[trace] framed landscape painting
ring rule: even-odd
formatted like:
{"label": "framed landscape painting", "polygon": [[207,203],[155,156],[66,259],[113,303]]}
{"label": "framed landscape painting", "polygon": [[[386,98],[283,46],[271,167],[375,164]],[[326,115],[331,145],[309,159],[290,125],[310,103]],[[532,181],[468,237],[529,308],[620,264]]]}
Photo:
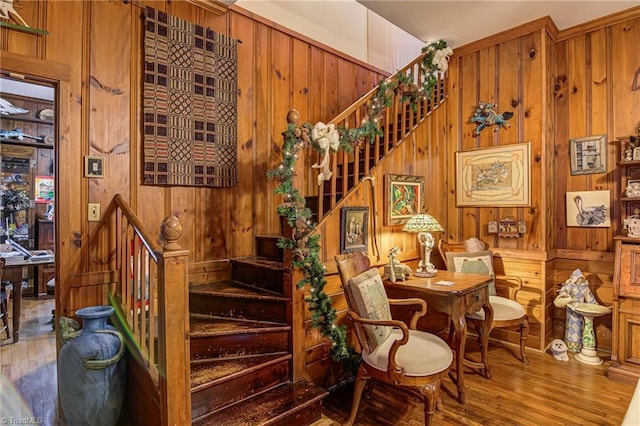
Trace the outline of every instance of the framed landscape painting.
{"label": "framed landscape painting", "polygon": [[406,223],[413,215],[423,212],[425,197],[424,191],[425,185],[425,178],[421,176],[389,174],[385,176],[386,195],[385,204],[385,225],[397,225]]}

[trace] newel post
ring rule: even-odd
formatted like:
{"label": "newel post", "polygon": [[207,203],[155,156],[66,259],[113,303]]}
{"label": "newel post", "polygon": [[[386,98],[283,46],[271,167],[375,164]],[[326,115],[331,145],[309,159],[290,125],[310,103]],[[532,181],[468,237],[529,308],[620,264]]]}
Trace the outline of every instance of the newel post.
{"label": "newel post", "polygon": [[161,398],[161,416],[164,425],[182,425],[191,424],[190,361],[190,338],[188,286],[188,259],[189,251],[181,248],[178,241],[182,233],[182,226],[177,216],[168,216],[162,221],[161,232],[163,243],[162,251],[156,252],[158,260],[158,341],[159,379]]}
{"label": "newel post", "polygon": [[[285,294],[290,300],[289,318],[292,330],[291,343],[290,343],[293,356],[292,367],[293,381],[295,382],[309,378],[306,369],[305,326],[305,304],[304,289],[297,289],[297,284],[304,276],[300,270],[294,269],[292,267],[293,254],[291,250],[284,250],[284,266],[288,271],[285,275],[285,281],[284,286]],[[293,186],[304,193],[303,185],[306,180],[299,178],[305,174],[304,161],[304,155],[300,155],[295,167],[295,175],[293,179]],[[287,123],[299,126],[300,116],[297,110],[293,109],[287,113]],[[292,237],[293,230],[283,219],[283,235],[288,238]]]}

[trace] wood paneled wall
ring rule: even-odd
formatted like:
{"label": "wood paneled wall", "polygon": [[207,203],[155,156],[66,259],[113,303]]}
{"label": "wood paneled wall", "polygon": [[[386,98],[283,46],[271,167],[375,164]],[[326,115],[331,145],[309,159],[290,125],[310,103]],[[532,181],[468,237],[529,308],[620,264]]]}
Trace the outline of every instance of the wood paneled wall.
{"label": "wood paneled wall", "polygon": [[[617,201],[624,188],[620,188],[615,139],[632,133],[640,118],[640,92],[633,83],[640,72],[640,56],[636,46],[640,36],[640,7],[560,32],[547,17],[460,48],[452,60],[450,73],[449,128],[446,159],[447,173],[446,237],[455,241],[477,236],[486,242],[499,256],[506,272],[522,276],[525,284],[518,300],[526,307],[532,325],[529,345],[542,349],[550,338],[562,335],[562,312],[556,312],[552,303],[558,287],[575,268],[581,268],[602,303],[610,303],[613,268],[613,237],[619,229],[620,211]],[[531,206],[523,208],[497,207],[457,208],[455,202],[455,151],[510,144],[531,141]],[[566,191],[607,190],[611,191],[611,228],[566,228]],[[607,134],[607,173],[573,176],[570,172],[569,139],[596,134]],[[473,136],[474,125],[468,121],[479,101],[497,103],[499,112],[514,111],[510,128],[497,131],[485,130],[478,136]],[[527,223],[528,233],[517,239],[501,239],[487,232],[487,221],[512,216]],[[604,320],[599,346],[610,347],[610,324]],[[514,335],[494,333],[495,337],[515,342]]]}
{"label": "wood paneled wall", "polygon": [[[58,233],[61,245],[69,248],[69,255],[61,259],[56,291],[66,294],[59,309],[60,315],[69,315],[76,309],[89,304],[104,303],[102,286],[84,286],[82,273],[98,269],[105,259],[92,259],[85,248],[96,224],[87,222],[87,202],[100,203],[104,213],[115,192],[123,194],[149,231],[156,233],[163,218],[170,214],[178,215],[185,229],[180,244],[191,251],[190,261],[194,263],[250,255],[254,252],[254,235],[281,233],[275,206],[282,201],[272,193],[275,183],[266,179],[266,171],[279,165],[282,133],[286,128],[286,114],[291,107],[298,109],[304,122],[328,121],[386,77],[383,72],[238,8],[219,16],[185,1],[155,1],[147,3],[160,10],[239,39],[238,54],[238,154],[239,184],[235,189],[141,186],[141,103],[143,52],[143,8],[118,1],[101,0],[88,2],[39,0],[21,3],[21,15],[34,27],[48,30],[49,35],[37,35],[4,28],[0,29],[0,49],[27,56],[68,64],[71,70],[71,97],[62,101],[70,103],[68,140],[57,159],[65,186],[58,186],[58,191],[66,191],[73,205],[56,205],[57,217],[68,217],[69,221],[59,221]],[[84,179],[82,168],[84,155],[105,156],[105,179]]]}
{"label": "wood paneled wall", "polygon": [[[611,189],[613,201],[620,195],[613,145],[609,144],[607,174],[572,177],[569,172],[568,139],[605,132],[609,141],[630,133],[640,117],[640,92],[631,85],[640,65],[636,41],[640,38],[640,7],[560,33],[547,17],[458,49],[450,64],[448,105],[410,138],[375,172],[378,239],[382,264],[391,245],[403,246],[403,261],[417,258],[415,237],[402,233],[399,227],[383,227],[383,176],[388,173],[421,174],[427,177],[427,211],[437,217],[446,229],[445,238],[458,241],[476,235],[488,243],[500,257],[498,270],[522,276],[526,283],[519,300],[526,306],[533,326],[528,344],[541,350],[553,333],[553,299],[557,284],[579,265],[588,277],[599,276],[596,292],[604,303],[610,300],[612,238],[616,225],[606,229],[565,228],[565,191]],[[252,254],[254,235],[279,233],[280,223],[274,209],[281,199],[271,193],[275,183],[267,181],[264,173],[278,164],[287,110],[297,108],[304,122],[327,121],[375,85],[384,73],[237,8],[220,17],[184,1],[149,2],[156,8],[239,39],[238,155],[240,179],[237,189],[212,189],[144,186],[140,184],[140,114],[143,23],[140,8],[117,1],[100,0],[88,2],[39,0],[21,3],[21,15],[35,27],[47,29],[50,35],[36,35],[0,28],[1,50],[70,65],[69,125],[60,144],[58,174],[68,203],[57,206],[59,246],[65,247],[65,257],[60,260],[57,290],[68,294],[59,310],[63,316],[82,306],[98,302],[103,291],[72,282],[81,273],[97,269],[103,260],[90,258],[86,247],[94,225],[86,221],[87,202],[100,202],[104,210],[116,191],[124,195],[152,233],[167,214],[177,214],[186,229],[180,243],[191,252],[191,262],[204,262]],[[524,208],[501,207],[457,208],[455,204],[455,151],[531,141],[532,206]],[[479,101],[497,103],[499,111],[514,111],[510,128],[494,132],[488,129],[475,138],[469,119]],[[487,222],[508,216],[527,221],[528,233],[518,239],[499,239],[487,232]],[[323,257],[330,273],[339,244],[339,209],[323,227]],[[83,156],[102,155],[106,158],[105,179],[82,178]],[[367,187],[362,187],[343,205],[368,205],[370,196]],[[336,281],[329,276],[328,292],[335,295],[336,308],[345,309]],[[307,346],[312,348],[317,338],[310,329]],[[323,358],[308,350],[309,363]],[[617,224],[618,208],[612,207],[612,220]],[[515,342],[514,334],[494,335]]]}

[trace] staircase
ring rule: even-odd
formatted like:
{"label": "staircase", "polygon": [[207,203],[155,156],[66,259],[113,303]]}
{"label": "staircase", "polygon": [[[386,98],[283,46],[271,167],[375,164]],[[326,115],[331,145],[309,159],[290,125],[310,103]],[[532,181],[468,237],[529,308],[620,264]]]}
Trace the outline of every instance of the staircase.
{"label": "staircase", "polygon": [[225,426],[248,425],[309,425],[321,419],[321,401],[328,394],[323,389],[305,381],[293,383],[291,371],[293,356],[291,349],[290,299],[285,288],[287,282],[282,250],[276,246],[277,237],[257,237],[258,256],[251,258],[231,259],[231,280],[196,286],[190,290],[191,358],[191,399],[193,425]]}
{"label": "staircase", "polygon": [[[312,211],[314,221],[320,223],[326,214],[336,207],[338,202],[347,196],[362,180],[366,176],[401,143],[414,132],[416,128],[428,118],[446,99],[446,79],[441,75],[430,98],[418,100],[414,109],[407,103],[402,101],[400,94],[395,95],[391,105],[378,124],[383,136],[377,137],[372,141],[367,141],[360,149],[356,148],[352,154],[347,154],[342,151],[332,154],[331,162],[333,175],[329,181],[325,181],[318,189],[318,194],[310,195],[305,197],[307,207]],[[360,123],[362,116],[362,107],[373,98],[377,88],[375,88],[330,122],[339,127],[349,128],[353,127],[353,123]],[[396,74],[415,75],[421,75],[417,70],[422,59],[422,55]]]}

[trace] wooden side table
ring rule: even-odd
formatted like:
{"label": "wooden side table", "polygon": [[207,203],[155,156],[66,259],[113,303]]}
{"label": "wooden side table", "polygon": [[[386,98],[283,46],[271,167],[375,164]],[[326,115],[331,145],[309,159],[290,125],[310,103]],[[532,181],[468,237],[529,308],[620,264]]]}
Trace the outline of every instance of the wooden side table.
{"label": "wooden side table", "polygon": [[[457,386],[458,402],[465,404],[464,371],[465,365],[479,370],[485,377],[490,378],[491,374],[487,359],[488,341],[491,323],[493,319],[493,309],[489,302],[489,290],[488,286],[491,281],[491,276],[444,271],[439,271],[435,277],[427,278],[412,277],[404,282],[399,281],[394,283],[386,279],[384,284],[389,298],[397,298],[420,297],[426,301],[428,312],[441,312],[450,316],[454,329],[454,336],[453,349],[456,356],[456,372],[452,379]],[[474,362],[464,358],[467,328],[466,315],[480,310],[484,311],[485,319],[481,335],[481,362]],[[452,282],[452,285],[441,285],[437,282]]]}

